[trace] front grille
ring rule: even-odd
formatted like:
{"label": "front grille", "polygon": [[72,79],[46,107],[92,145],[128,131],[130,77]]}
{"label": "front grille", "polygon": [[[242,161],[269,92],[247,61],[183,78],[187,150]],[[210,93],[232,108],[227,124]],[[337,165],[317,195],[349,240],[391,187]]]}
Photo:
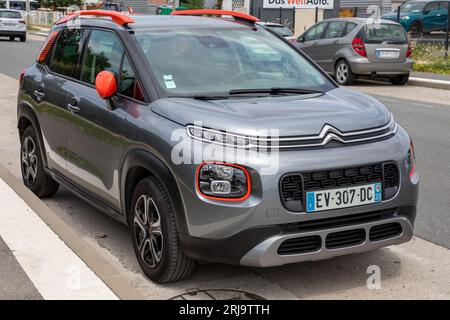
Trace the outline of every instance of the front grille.
{"label": "front grille", "polygon": [[360,244],[365,241],[366,233],[364,229],[358,229],[354,230],[348,230],[329,234],[326,238],[326,249],[334,249],[352,246]]}
{"label": "front grille", "polygon": [[293,238],[286,240],[282,242],[278,249],[278,255],[284,255],[297,254],[308,253],[318,251],[321,247],[321,243],[322,241],[320,236],[308,236],[306,237],[301,237]]}
{"label": "front grille", "polygon": [[283,205],[288,211],[297,212],[303,211],[304,205],[305,193],[309,191],[313,191],[353,186],[379,182],[382,182],[383,192],[383,200],[389,199],[395,195],[398,189],[400,179],[397,165],[394,163],[378,163],[378,164],[355,167],[335,169],[333,170],[298,173],[292,173],[283,176],[280,181],[280,194]]}
{"label": "front grille", "polygon": [[378,241],[396,237],[397,236],[401,235],[402,231],[402,226],[398,223],[387,223],[389,224],[384,224],[372,227],[370,230],[369,237],[370,241]]}
{"label": "front grille", "polygon": [[286,234],[293,233],[316,231],[326,229],[336,228],[373,222],[388,219],[393,217],[397,209],[395,207],[390,209],[380,210],[350,215],[340,216],[329,218],[298,222],[280,225],[282,232]]}

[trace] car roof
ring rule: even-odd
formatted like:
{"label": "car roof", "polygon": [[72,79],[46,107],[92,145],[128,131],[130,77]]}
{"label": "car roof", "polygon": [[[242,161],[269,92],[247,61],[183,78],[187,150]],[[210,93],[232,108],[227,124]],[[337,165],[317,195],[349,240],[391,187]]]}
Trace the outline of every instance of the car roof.
{"label": "car roof", "polygon": [[20,11],[19,10],[11,9],[5,9],[3,8],[1,9],[0,10],[1,11],[16,12],[20,13]]}
{"label": "car roof", "polygon": [[[133,15],[129,16],[135,21],[127,25],[127,29],[139,30],[140,29],[177,29],[181,30],[184,28],[228,28],[232,27],[237,28],[247,28],[254,25],[249,22],[225,18],[217,18],[197,16],[188,16],[156,15]],[[97,26],[118,29],[125,28],[122,26],[112,22],[109,18],[97,17],[80,17],[80,22],[82,26]],[[61,27],[67,24],[62,22],[62,24],[56,25],[56,27]]]}
{"label": "car roof", "polygon": [[[323,22],[340,21],[352,22],[363,25],[368,23],[369,22],[373,23],[373,18],[368,18],[350,17],[346,17],[344,18],[335,18],[323,20]],[[399,25],[399,23],[395,21],[384,19],[380,19],[379,21],[384,24],[395,24]]]}

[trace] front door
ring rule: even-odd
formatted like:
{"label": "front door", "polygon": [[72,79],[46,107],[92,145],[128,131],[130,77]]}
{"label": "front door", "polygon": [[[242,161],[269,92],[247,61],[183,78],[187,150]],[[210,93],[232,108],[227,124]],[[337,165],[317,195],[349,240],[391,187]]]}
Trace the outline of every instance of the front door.
{"label": "front door", "polygon": [[[68,138],[67,166],[70,180],[81,189],[89,193],[105,204],[115,209],[120,209],[119,178],[119,171],[124,150],[127,143],[122,134],[122,125],[128,109],[132,103],[120,93],[120,75],[124,72],[121,67],[124,56],[124,49],[121,42],[115,33],[111,31],[91,30],[82,61],[80,82],[72,82],[68,99],[73,121],[69,121],[67,126]],[[95,88],[95,80],[98,73],[105,70],[115,73],[119,85],[119,94],[108,100],[101,99]]]}

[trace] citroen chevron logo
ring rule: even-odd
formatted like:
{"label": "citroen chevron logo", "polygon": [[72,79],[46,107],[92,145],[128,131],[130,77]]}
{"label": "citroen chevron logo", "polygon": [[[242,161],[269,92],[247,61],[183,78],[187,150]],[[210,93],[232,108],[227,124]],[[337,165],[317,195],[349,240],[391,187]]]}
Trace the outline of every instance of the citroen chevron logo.
{"label": "citroen chevron logo", "polygon": [[319,138],[323,140],[324,145],[328,143],[332,140],[333,140],[345,143],[344,142],[342,138],[343,134],[337,129],[327,124],[322,128],[321,132],[318,137]]}

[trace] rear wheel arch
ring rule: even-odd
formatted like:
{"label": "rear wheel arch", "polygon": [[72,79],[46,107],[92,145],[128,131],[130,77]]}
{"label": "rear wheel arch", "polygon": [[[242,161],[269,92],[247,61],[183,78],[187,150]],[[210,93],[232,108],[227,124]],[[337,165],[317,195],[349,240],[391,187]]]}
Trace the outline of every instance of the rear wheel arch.
{"label": "rear wheel arch", "polygon": [[153,177],[163,184],[171,198],[173,207],[175,208],[178,232],[182,234],[187,234],[187,225],[185,211],[180,190],[173,174],[167,165],[157,156],[153,153],[144,149],[139,148],[129,150],[126,154],[122,163],[120,183],[121,189],[121,208],[122,212],[126,218],[128,225],[130,221],[130,208],[134,190],[138,183],[143,179],[147,177]]}
{"label": "rear wheel arch", "polygon": [[43,162],[44,167],[47,167],[47,161],[44,143],[43,142],[43,138],[39,122],[36,114],[32,106],[24,102],[19,104],[18,109],[17,117],[18,121],[17,127],[19,131],[19,138],[21,138],[24,132],[28,126],[32,126],[35,130],[37,135],[38,141],[39,146],[41,151],[41,155]]}

